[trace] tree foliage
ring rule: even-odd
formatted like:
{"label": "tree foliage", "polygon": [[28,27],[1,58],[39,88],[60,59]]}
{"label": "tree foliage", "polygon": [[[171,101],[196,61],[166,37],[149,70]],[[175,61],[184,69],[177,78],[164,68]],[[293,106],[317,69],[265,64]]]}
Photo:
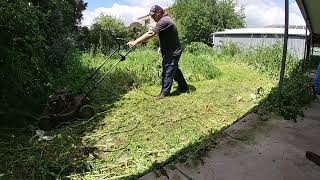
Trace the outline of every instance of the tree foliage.
{"label": "tree foliage", "polygon": [[145,26],[144,26],[138,22],[134,22],[130,24],[127,28],[128,33],[128,37],[130,40],[134,40],[141,36],[142,35],[146,32],[147,32],[148,28]]}
{"label": "tree foliage", "polygon": [[235,10],[236,4],[233,0],[177,0],[175,5],[170,10],[174,17],[178,26],[180,32],[181,40],[185,44],[192,42],[201,42],[209,44],[211,40],[211,33],[225,29],[238,28],[244,27],[245,23],[244,19],[245,17],[241,8],[240,12]]}
{"label": "tree foliage", "polygon": [[101,15],[101,16],[97,18],[93,24],[90,29],[90,33],[91,45],[95,53],[97,50],[101,50],[103,52],[108,52],[116,46],[115,38],[126,38],[127,36],[127,30],[123,22],[116,18],[112,16],[108,15]]}
{"label": "tree foliage", "polygon": [[64,65],[70,58],[76,47],[76,40],[79,33],[78,27],[82,17],[82,11],[86,8],[86,4],[81,0],[1,0],[0,3],[0,71],[1,89],[0,106],[1,110],[11,108],[30,107],[30,105],[38,104],[39,96],[43,96],[52,83],[52,78],[57,72],[57,70],[63,71]]}

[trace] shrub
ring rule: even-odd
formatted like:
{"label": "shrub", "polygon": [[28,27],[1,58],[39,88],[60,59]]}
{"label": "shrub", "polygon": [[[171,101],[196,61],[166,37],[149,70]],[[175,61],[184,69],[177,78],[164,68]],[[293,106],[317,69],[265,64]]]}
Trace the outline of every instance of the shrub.
{"label": "shrub", "polygon": [[186,46],[185,51],[192,54],[196,55],[205,54],[213,52],[213,49],[206,44],[205,44],[201,42],[192,42]]}
{"label": "shrub", "polygon": [[74,60],[73,55],[75,51],[75,42],[73,37],[78,35],[78,25],[82,16],[82,12],[87,5],[82,0],[72,1],[49,0],[45,1],[31,0],[33,1],[25,0],[14,1],[8,0],[2,0],[0,3],[1,10],[0,23],[0,75],[1,79],[0,98],[0,105],[1,113],[13,115],[18,114],[13,112],[26,112],[35,111],[40,109],[40,104],[44,103],[45,97],[48,91],[53,87],[54,83],[53,77],[59,75],[63,77],[65,71],[68,71],[63,64],[73,63]]}

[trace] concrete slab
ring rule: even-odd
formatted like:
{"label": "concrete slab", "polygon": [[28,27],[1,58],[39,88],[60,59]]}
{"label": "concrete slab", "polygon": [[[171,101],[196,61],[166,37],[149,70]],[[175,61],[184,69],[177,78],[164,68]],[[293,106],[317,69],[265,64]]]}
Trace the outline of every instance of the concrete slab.
{"label": "concrete slab", "polygon": [[203,161],[194,161],[187,164],[178,164],[177,169],[173,170],[165,167],[168,177],[164,176],[156,177],[155,173],[150,173],[139,179],[142,180],[187,180],[191,179],[200,180],[320,180],[320,166],[308,160],[305,156],[305,151],[312,151],[320,155],[320,104],[315,102],[306,108],[304,118],[300,118],[297,122],[283,120],[281,117],[273,115],[270,121],[262,121],[254,114],[250,114],[226,130],[224,132],[217,145],[208,152],[206,157],[203,157]]}

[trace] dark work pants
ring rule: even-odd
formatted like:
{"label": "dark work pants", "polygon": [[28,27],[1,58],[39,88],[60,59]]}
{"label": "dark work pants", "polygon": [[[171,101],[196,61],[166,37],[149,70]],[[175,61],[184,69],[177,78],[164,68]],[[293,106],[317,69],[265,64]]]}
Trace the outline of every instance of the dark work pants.
{"label": "dark work pants", "polygon": [[188,88],[187,82],[186,81],[178,65],[180,57],[181,56],[173,56],[169,57],[163,57],[162,65],[163,69],[162,74],[162,89],[161,93],[165,95],[169,95],[173,83],[173,79],[177,82],[180,90],[187,90]]}

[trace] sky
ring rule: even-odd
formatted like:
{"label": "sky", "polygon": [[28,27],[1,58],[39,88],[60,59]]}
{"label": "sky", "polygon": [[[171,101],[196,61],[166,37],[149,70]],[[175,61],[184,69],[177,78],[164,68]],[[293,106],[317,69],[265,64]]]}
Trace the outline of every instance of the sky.
{"label": "sky", "polygon": [[[133,22],[137,21],[138,18],[142,16],[147,15],[151,6],[157,4],[165,8],[171,5],[176,1],[172,0],[83,0],[88,3],[88,8],[83,12],[84,16],[82,21],[82,25],[89,26],[93,23],[95,18],[102,14],[106,14],[111,15],[123,21],[126,26]],[[244,12],[246,16],[246,27],[264,27],[273,24],[284,24],[284,0],[237,0],[237,5],[236,9],[244,8]],[[305,23],[298,7],[295,0],[290,0],[290,11],[289,20],[291,25],[305,25]]]}

